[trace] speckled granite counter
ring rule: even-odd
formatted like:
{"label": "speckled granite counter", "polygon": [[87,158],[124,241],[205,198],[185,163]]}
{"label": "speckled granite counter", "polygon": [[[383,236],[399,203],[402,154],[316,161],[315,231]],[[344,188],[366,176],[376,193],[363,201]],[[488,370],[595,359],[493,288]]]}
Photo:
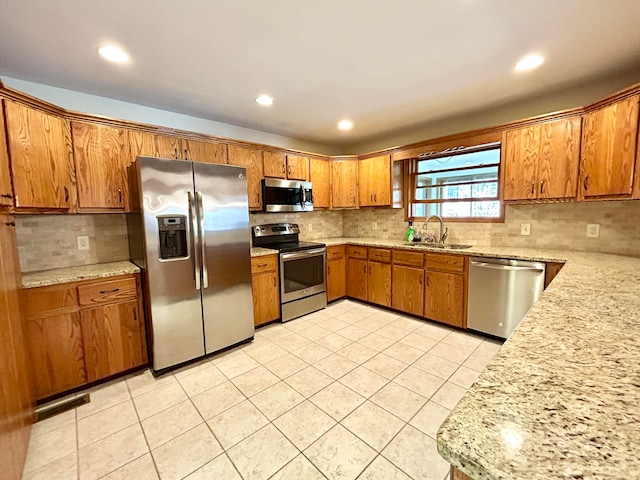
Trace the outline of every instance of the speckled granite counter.
{"label": "speckled granite counter", "polygon": [[141,270],[132,263],[128,261],[115,262],[57,269],[22,274],[22,284],[23,288],[31,288],[77,281],[108,277],[127,274],[137,273]]}
{"label": "speckled granite counter", "polygon": [[255,257],[267,255],[271,255],[278,254],[278,251],[273,249],[258,247],[252,247],[251,250],[251,257]]}
{"label": "speckled granite counter", "polygon": [[[640,478],[640,340],[640,258],[593,253],[494,247],[476,247],[468,250],[448,251],[454,253],[551,261],[568,261],[564,267],[505,344],[441,426],[437,438],[438,450],[447,461],[474,479],[543,479],[560,478],[605,479]],[[406,248],[405,242],[342,238],[325,240],[327,244],[347,243]]]}

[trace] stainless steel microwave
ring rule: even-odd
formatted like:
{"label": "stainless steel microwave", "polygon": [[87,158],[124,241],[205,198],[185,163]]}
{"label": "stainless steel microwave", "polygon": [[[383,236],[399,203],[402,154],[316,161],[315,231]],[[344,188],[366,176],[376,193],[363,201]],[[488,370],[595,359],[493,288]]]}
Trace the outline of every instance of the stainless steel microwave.
{"label": "stainless steel microwave", "polygon": [[265,212],[288,212],[313,211],[313,203],[312,182],[266,178],[262,180],[263,208]]}

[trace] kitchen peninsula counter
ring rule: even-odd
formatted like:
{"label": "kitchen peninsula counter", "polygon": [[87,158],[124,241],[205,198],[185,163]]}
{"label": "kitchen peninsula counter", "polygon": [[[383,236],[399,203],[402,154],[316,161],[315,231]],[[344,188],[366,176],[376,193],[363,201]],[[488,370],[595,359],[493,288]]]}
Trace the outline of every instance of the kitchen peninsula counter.
{"label": "kitchen peninsula counter", "polygon": [[[440,427],[437,437],[438,452],[451,464],[474,479],[540,479],[563,478],[599,479],[640,478],[640,340],[640,258],[595,253],[480,246],[463,250],[444,250],[445,253],[525,259],[567,263],[515,331]],[[321,240],[328,244],[353,244],[382,247],[419,249],[429,252],[444,252],[442,250],[408,246],[406,242],[365,239],[341,238]]]}
{"label": "kitchen peninsula counter", "polygon": [[140,268],[128,261],[121,261],[117,262],[104,263],[55,269],[25,273],[22,274],[22,288],[32,288],[58,284],[116,276],[136,273],[140,272]]}

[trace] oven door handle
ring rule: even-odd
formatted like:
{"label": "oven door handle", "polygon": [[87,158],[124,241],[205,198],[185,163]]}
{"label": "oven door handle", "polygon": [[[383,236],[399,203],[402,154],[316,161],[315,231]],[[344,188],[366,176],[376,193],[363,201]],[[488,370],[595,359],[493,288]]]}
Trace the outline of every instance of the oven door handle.
{"label": "oven door handle", "polygon": [[307,257],[316,255],[325,254],[327,248],[323,247],[321,248],[311,249],[295,252],[285,253],[281,253],[281,260],[284,261],[294,260],[294,259]]}

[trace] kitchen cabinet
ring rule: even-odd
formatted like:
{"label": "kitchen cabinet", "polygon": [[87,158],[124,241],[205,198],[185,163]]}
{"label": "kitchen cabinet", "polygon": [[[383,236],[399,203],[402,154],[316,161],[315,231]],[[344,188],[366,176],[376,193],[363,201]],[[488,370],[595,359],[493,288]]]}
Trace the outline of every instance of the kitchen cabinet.
{"label": "kitchen cabinet", "polygon": [[435,321],[462,328],[466,328],[466,287],[468,275],[468,258],[464,256],[441,254],[433,254],[427,253],[425,257],[425,299],[424,316]]}
{"label": "kitchen cabinet", "polygon": [[290,179],[297,180],[308,181],[309,177],[308,172],[308,167],[309,161],[308,157],[301,156],[297,155],[287,154],[287,178]]}
{"label": "kitchen cabinet", "polygon": [[332,208],[354,208],[358,206],[358,160],[339,160],[331,159],[331,190],[332,200],[331,202]]}
{"label": "kitchen cabinet", "polygon": [[4,101],[0,99],[0,206],[13,206],[13,193],[11,181],[9,158],[7,147],[4,114]]}
{"label": "kitchen cabinet", "polygon": [[264,177],[270,177],[294,180],[308,181],[308,165],[309,159],[303,156],[288,154],[281,151],[269,151],[265,150],[263,153],[264,173]]}
{"label": "kitchen cabinet", "polygon": [[346,294],[350,297],[366,301],[368,297],[367,292],[368,291],[367,284],[368,276],[367,247],[347,245],[346,250],[347,259],[346,266]]}
{"label": "kitchen cabinet", "polygon": [[70,124],[64,119],[12,101],[5,100],[6,128],[10,159],[15,204],[16,208],[69,210],[73,205],[75,190],[74,180],[75,176],[71,144]]}
{"label": "kitchen cabinet", "polygon": [[107,279],[92,280],[23,290],[22,301],[28,348],[28,363],[32,366],[31,373],[34,379],[36,398],[41,399],[144,365],[147,361],[146,335],[142,311],[140,289],[140,275],[136,274]]}
{"label": "kitchen cabinet", "polygon": [[344,297],[346,294],[346,271],[345,248],[344,244],[337,246],[331,246],[327,247],[326,260],[327,260],[326,267],[327,301],[329,302]]}
{"label": "kitchen cabinet", "polygon": [[564,265],[564,263],[554,262],[547,262],[545,270],[545,277],[544,288],[546,289],[560,271]]}
{"label": "kitchen cabinet", "polygon": [[276,320],[280,318],[280,301],[279,290],[278,259],[278,255],[270,255],[266,256],[252,257],[251,261],[252,281],[252,288],[254,312],[254,324],[257,326]]}
{"label": "kitchen cabinet", "polygon": [[504,200],[554,199],[575,198],[577,191],[578,171],[580,152],[580,134],[581,120],[578,116],[508,131],[505,135],[504,176]]}
{"label": "kitchen cabinet", "polygon": [[249,210],[262,210],[262,205],[261,179],[263,178],[263,164],[262,159],[263,151],[259,149],[233,145],[229,145],[227,153],[228,157],[228,164],[239,166],[246,168],[247,183]]}
{"label": "kitchen cabinet", "polygon": [[0,470],[5,480],[20,480],[25,462],[34,409],[34,400],[31,380],[32,378],[27,369],[19,299],[20,273],[15,231],[15,220],[12,216],[0,215],[0,292],[0,453]]}
{"label": "kitchen cabinet", "polygon": [[359,205],[362,207],[369,206],[387,206],[391,205],[391,167],[390,154],[358,160]]}
{"label": "kitchen cabinet", "polygon": [[634,169],[636,161],[636,144],[638,136],[638,121],[640,94],[634,96],[588,113],[584,116],[583,125],[580,171],[580,199],[587,199],[608,196],[631,196],[633,185]]}
{"label": "kitchen cabinet", "polygon": [[330,161],[311,158],[309,160],[309,179],[312,183],[314,209],[319,208],[327,208],[331,207],[331,194],[330,171]]}
{"label": "kitchen cabinet", "polygon": [[128,152],[126,130],[119,128],[82,122],[71,121],[73,148],[76,169],[78,200],[78,210],[104,209],[125,210],[124,197],[126,178],[125,170],[127,163],[126,156]]}
{"label": "kitchen cabinet", "polygon": [[188,139],[182,139],[182,159],[198,162],[222,164],[227,164],[227,151],[226,144]]}
{"label": "kitchen cabinet", "polygon": [[391,258],[391,251],[386,249],[368,248],[368,259],[367,296],[368,301],[379,305],[391,307],[391,291],[392,269],[390,264]]}
{"label": "kitchen cabinet", "polygon": [[133,163],[138,156],[146,156],[159,158],[178,159],[181,157],[180,153],[182,149],[181,139],[178,137],[156,134],[134,130],[128,130],[128,139],[129,149],[127,166]]}
{"label": "kitchen cabinet", "polygon": [[410,252],[403,250],[393,250],[392,255],[392,308],[415,315],[422,316],[424,312],[424,258],[422,253],[414,252]]}

